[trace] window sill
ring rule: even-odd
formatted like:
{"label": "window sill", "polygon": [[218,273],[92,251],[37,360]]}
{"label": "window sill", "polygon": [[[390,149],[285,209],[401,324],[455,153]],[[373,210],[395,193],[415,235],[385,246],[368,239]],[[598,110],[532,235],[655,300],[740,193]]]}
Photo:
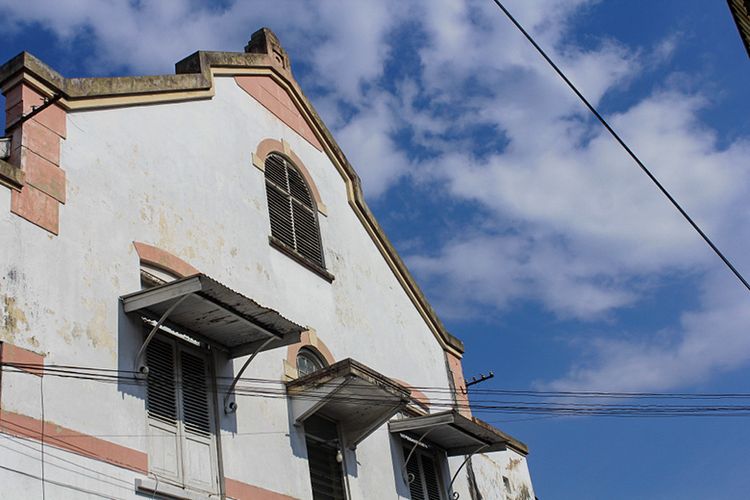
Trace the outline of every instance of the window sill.
{"label": "window sill", "polygon": [[332,274],[311,260],[301,255],[280,240],[272,236],[269,236],[269,242],[271,246],[309,270],[316,274],[328,282],[330,283],[336,278]]}
{"label": "window sill", "polygon": [[163,481],[156,481],[152,479],[141,479],[137,478],[135,481],[135,489],[137,493],[143,493],[156,496],[158,498],[165,498],[179,500],[206,500],[215,499],[216,495],[188,490],[182,488]]}

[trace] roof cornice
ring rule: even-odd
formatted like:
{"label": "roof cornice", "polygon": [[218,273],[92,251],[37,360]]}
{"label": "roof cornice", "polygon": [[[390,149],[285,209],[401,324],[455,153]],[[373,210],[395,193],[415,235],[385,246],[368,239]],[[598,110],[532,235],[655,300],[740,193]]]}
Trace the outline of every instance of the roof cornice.
{"label": "roof cornice", "polygon": [[750,57],[750,0],[728,0],[728,4],[736,25],[741,37],[749,57]]}

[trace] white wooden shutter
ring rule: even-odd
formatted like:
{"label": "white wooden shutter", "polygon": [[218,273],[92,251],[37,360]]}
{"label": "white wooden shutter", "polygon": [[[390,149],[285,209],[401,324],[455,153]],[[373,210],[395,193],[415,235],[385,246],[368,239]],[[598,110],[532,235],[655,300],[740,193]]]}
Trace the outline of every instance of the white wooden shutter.
{"label": "white wooden shutter", "polygon": [[154,338],[149,344],[146,353],[147,365],[149,369],[147,381],[147,401],[149,444],[149,463],[151,471],[157,475],[177,481],[181,481],[181,445],[179,437],[178,415],[175,359],[174,344]]}
{"label": "white wooden shutter", "polygon": [[176,484],[211,492],[218,491],[217,455],[210,387],[210,371],[206,358],[201,354],[167,339],[156,337],[149,344],[146,354],[148,368],[147,401],[149,439],[149,463],[151,472]]}
{"label": "white wooden shutter", "polygon": [[209,386],[209,368],[205,358],[180,348],[181,389],[180,394],[181,411],[183,475],[185,485],[208,491],[216,491],[216,456]]}

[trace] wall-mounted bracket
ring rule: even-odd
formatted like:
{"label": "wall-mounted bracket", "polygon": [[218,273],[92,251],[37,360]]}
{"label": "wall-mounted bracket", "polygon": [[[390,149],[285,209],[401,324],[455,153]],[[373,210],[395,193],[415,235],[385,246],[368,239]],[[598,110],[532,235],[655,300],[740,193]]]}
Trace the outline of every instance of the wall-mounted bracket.
{"label": "wall-mounted bracket", "polygon": [[232,395],[235,387],[245,370],[256,356],[269,344],[277,338],[274,336],[270,336],[267,340],[261,344],[256,349],[245,362],[234,378],[224,398],[224,410],[225,414],[235,413],[237,409],[237,405],[235,401],[229,401]]}
{"label": "wall-mounted bracket", "polygon": [[412,456],[418,447],[422,444],[425,439],[436,427],[433,427],[428,430],[415,442],[409,453],[406,457],[403,464],[402,469],[402,474],[405,481],[408,486],[415,480],[413,474],[409,474],[407,469],[407,465]]}
{"label": "wall-mounted bracket", "polygon": [[480,452],[491,445],[485,444],[478,448],[468,455],[466,457],[454,474],[449,484],[449,490],[452,500],[458,500],[460,494],[457,492],[453,492],[452,488],[455,481],[459,473],[468,461],[476,454]]}
{"label": "wall-mounted bracket", "polygon": [[177,308],[184,300],[188,298],[191,294],[185,294],[173,303],[162,315],[153,327],[140,348],[136,356],[134,365],[135,377],[141,379],[145,379],[148,374],[148,368],[144,360],[145,353],[148,346],[155,334],[161,327],[173,310]]}

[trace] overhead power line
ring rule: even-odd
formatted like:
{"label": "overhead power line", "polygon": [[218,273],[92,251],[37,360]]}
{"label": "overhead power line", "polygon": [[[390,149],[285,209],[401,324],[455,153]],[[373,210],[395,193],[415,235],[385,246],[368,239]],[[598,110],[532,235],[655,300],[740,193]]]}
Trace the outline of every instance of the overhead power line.
{"label": "overhead power line", "polygon": [[500,0],[493,0],[506,16],[525,37],[590,111],[637,164],[641,169],[666,197],[723,262],[740,281],[746,289],[750,291],[750,284],[729,260],[667,190],[612,127],[607,121],[579,90],[508,10]]}
{"label": "overhead power line", "polygon": [[[602,392],[485,390],[482,394],[473,393],[475,399],[471,404],[453,396],[461,392],[439,387],[423,387],[419,389],[429,399],[422,406],[433,411],[441,411],[453,409],[468,409],[478,414],[502,414],[563,416],[632,417],[750,417],[750,393],[628,393]],[[43,367],[45,376],[88,382],[116,384],[120,386],[144,386],[145,382],[134,378],[134,371],[48,365]],[[376,396],[363,388],[352,387],[346,394],[332,394],[321,389],[312,387],[294,398],[316,401],[323,399],[330,402],[341,402],[351,406],[393,405],[393,396]],[[273,399],[284,399],[288,397],[284,381],[277,379],[243,378],[234,388],[234,396]],[[209,383],[208,392],[224,394],[228,389],[227,377],[219,377]],[[39,369],[41,365],[27,365],[11,363],[2,363],[2,370]],[[673,396],[687,401],[678,404],[667,403]],[[629,398],[629,401],[611,402],[613,398]],[[159,384],[158,380],[150,380],[149,384]],[[419,401],[419,395],[412,395]],[[723,400],[717,404],[716,399]]]}

